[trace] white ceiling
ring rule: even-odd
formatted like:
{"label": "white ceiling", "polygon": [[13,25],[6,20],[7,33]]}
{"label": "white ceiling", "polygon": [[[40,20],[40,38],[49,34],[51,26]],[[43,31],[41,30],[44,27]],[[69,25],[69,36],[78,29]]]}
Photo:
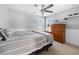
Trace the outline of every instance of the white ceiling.
{"label": "white ceiling", "polygon": [[[37,8],[32,4],[9,4],[9,6],[8,4],[9,8],[20,11],[25,12],[26,12],[37,15],[41,15],[41,14],[38,8]],[[45,13],[44,16],[48,16],[62,11],[69,9],[74,7],[79,6],[79,4],[53,4],[55,5],[47,10],[50,10],[54,12],[52,13]],[[46,6],[47,6],[47,5],[46,4]]]}

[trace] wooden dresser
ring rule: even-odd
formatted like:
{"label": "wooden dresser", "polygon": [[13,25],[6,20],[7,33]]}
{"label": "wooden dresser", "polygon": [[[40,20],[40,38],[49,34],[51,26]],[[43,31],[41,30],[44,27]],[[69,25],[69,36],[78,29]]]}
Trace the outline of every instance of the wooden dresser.
{"label": "wooden dresser", "polygon": [[51,33],[53,34],[55,41],[57,41],[61,43],[65,43],[65,24],[54,24],[52,25],[51,26]]}

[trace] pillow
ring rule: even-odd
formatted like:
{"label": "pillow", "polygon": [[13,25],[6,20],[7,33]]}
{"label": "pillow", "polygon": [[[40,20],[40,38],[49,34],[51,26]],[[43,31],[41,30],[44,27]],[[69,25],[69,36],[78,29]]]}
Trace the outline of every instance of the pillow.
{"label": "pillow", "polygon": [[0,41],[2,41],[2,36],[0,36]]}
{"label": "pillow", "polygon": [[8,31],[10,30],[6,29],[0,28],[0,37],[2,37],[2,40],[0,41],[4,41],[8,39],[7,38],[9,37]]}
{"label": "pillow", "polygon": [[3,31],[4,34],[8,39],[9,35],[9,31],[10,30],[6,29],[1,30]]}
{"label": "pillow", "polygon": [[0,42],[2,39],[2,35],[0,31]]}
{"label": "pillow", "polygon": [[7,39],[7,38],[3,32],[1,30],[0,33],[0,38],[2,38],[1,41],[6,41]]}

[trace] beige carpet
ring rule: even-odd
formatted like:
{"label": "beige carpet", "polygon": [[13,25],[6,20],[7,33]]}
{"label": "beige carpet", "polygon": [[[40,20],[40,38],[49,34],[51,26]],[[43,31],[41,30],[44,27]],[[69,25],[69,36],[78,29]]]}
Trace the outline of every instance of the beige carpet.
{"label": "beige carpet", "polygon": [[47,50],[49,51],[44,51],[39,54],[40,55],[79,55],[79,47],[68,44],[63,44],[56,42],[54,42],[54,45]]}

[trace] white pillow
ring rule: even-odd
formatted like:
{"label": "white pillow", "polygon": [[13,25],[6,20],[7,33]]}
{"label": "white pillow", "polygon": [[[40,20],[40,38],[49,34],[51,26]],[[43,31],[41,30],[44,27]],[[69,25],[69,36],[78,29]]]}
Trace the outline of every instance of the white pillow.
{"label": "white pillow", "polygon": [[2,35],[0,38],[0,42],[2,39]]}
{"label": "white pillow", "polygon": [[[7,38],[6,35],[3,32],[2,30],[0,30],[0,35],[1,35],[2,39],[1,41],[3,40],[4,41],[7,40]],[[3,40],[4,39],[4,40]]]}

